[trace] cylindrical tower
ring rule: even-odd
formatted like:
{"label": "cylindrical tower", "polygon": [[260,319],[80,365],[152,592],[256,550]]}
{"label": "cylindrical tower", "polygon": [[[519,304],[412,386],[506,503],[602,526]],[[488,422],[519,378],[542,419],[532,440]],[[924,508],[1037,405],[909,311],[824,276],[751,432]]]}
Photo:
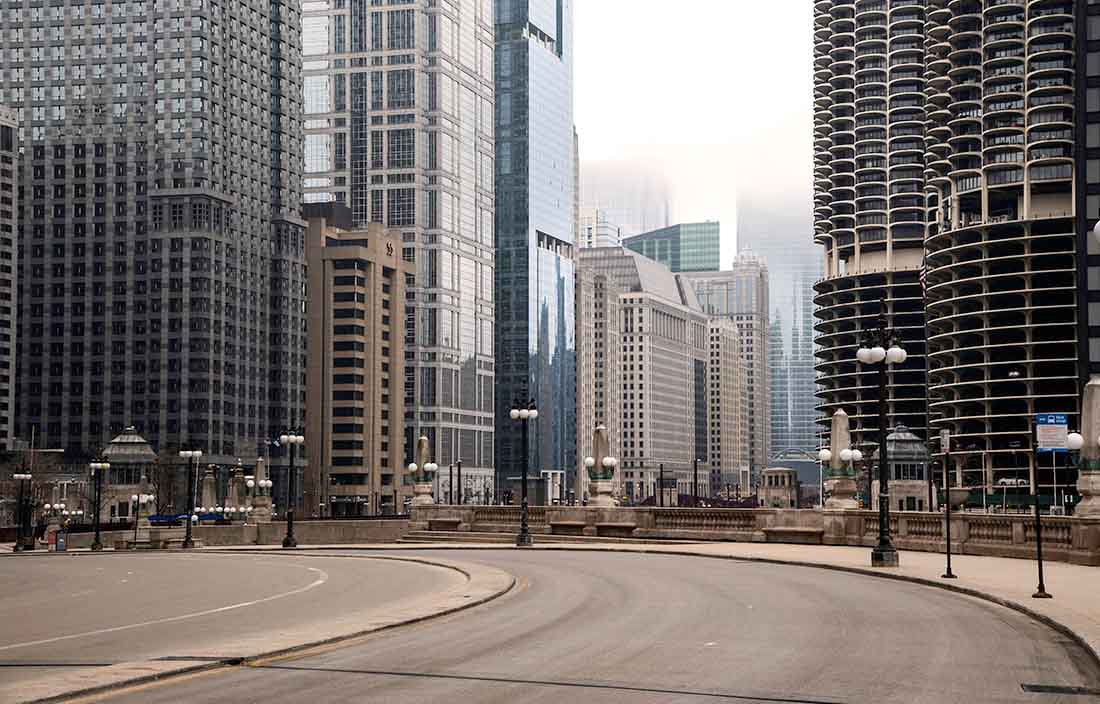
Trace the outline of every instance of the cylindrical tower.
{"label": "cylindrical tower", "polygon": [[[1002,477],[1026,478],[1031,458],[1031,416],[1039,412],[1067,412],[1074,428],[1077,422],[1076,276],[1073,187],[1074,30],[1072,0],[929,0],[927,29],[928,106],[926,191],[928,207],[927,304],[931,409],[935,426],[949,428],[958,448],[973,450],[966,483],[989,487]],[[1046,461],[1041,484],[1053,480]]]}
{"label": "cylindrical tower", "polygon": [[814,4],[815,152],[815,241],[825,248],[825,278],[815,286],[819,424],[827,425],[835,409],[844,408],[851,420],[853,445],[868,454],[876,446],[878,392],[874,367],[862,367],[854,357],[863,330],[874,324],[882,305],[909,356],[904,364],[890,367],[889,424],[904,423],[923,437],[925,425],[925,360],[923,303],[919,280],[925,231],[924,156],[924,93],[925,13],[923,0],[820,0]]}

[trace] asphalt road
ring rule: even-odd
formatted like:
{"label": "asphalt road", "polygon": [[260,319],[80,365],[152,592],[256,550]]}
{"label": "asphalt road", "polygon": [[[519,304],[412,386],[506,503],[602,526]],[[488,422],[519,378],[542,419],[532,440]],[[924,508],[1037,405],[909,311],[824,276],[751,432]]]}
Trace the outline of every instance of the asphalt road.
{"label": "asphalt road", "polygon": [[0,561],[0,686],[48,676],[60,668],[91,667],[123,662],[212,653],[231,641],[331,622],[350,610],[363,608],[366,595],[384,605],[431,594],[466,579],[452,570],[415,563],[386,560],[255,554],[83,554],[5,558]]}
{"label": "asphalt road", "polygon": [[1094,702],[1091,696],[1026,692],[1021,685],[1097,687],[1098,674],[1079,648],[1051,630],[1007,609],[932,588],[819,569],[670,556],[576,552],[440,551],[442,557],[500,567],[519,576],[519,587],[498,600],[442,619],[379,634],[303,657],[207,673],[116,694],[104,700],[116,703],[290,702],[511,703],[519,702],[652,703],[718,701],[799,702]]}

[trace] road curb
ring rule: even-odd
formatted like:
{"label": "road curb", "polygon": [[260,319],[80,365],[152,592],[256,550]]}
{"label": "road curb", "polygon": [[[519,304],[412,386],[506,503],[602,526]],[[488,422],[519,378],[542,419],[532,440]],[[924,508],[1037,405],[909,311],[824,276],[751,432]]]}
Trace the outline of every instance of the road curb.
{"label": "road curb", "polygon": [[[282,658],[315,649],[440,618],[485,604],[510,592],[517,585],[515,576],[500,569],[477,566],[484,575],[474,575],[467,565],[450,561],[417,557],[374,555],[336,556],[328,557],[345,557],[349,559],[372,559],[410,562],[453,570],[467,577],[467,588],[479,578],[489,582],[479,586],[482,592],[459,604],[439,610],[381,625],[245,656],[230,657],[172,668],[154,673],[31,699],[17,700],[18,704],[52,704],[111,692],[204,671]],[[252,553],[270,554],[272,550],[252,549],[223,550],[206,548],[201,552],[225,554]],[[294,551],[308,558],[309,547]],[[137,661],[129,664],[134,665],[142,663]]]}

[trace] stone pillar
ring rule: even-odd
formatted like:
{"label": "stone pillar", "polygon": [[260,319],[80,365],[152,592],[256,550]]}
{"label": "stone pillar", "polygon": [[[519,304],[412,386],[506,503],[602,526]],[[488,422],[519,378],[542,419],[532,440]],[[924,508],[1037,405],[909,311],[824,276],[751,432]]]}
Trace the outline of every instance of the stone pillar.
{"label": "stone pillar", "polygon": [[208,467],[203,473],[202,486],[202,499],[200,505],[207,508],[208,510],[217,505],[217,491],[216,478],[213,471]]}
{"label": "stone pillar", "polygon": [[1074,514],[1079,517],[1100,517],[1100,443],[1100,381],[1100,375],[1093,374],[1085,386],[1082,401],[1082,409],[1081,432],[1084,437],[1084,445],[1080,453],[1077,487],[1081,499],[1074,509]]}
{"label": "stone pillar", "polygon": [[857,490],[855,479],[841,458],[841,452],[850,447],[850,430],[848,417],[844,409],[838,409],[834,414],[831,421],[830,444],[831,456],[827,483],[830,488],[830,495],[824,506],[829,510],[844,510],[859,509],[859,504],[855,497]]}
{"label": "stone pillar", "polygon": [[[422,436],[418,439],[416,451],[417,469],[413,477],[414,487],[414,496],[412,502],[413,506],[431,505],[435,503],[433,496],[433,485],[434,473],[425,468],[431,461],[431,448],[427,436]],[[400,511],[400,507],[395,505],[395,511]]]}
{"label": "stone pillar", "polygon": [[266,462],[261,458],[257,458],[254,478],[256,485],[253,491],[252,500],[253,513],[251,515],[251,520],[256,523],[269,523],[271,519],[271,490],[260,486],[261,480],[268,480]]}

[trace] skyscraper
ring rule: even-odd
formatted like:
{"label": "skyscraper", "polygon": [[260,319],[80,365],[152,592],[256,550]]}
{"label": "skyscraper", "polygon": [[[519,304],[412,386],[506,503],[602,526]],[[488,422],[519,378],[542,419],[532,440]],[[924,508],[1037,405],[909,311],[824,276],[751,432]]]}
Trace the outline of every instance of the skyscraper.
{"label": "skyscraper", "polygon": [[675,477],[681,493],[691,494],[693,459],[706,461],[708,448],[707,397],[709,349],[708,322],[686,278],[674,274],[658,263],[624,248],[592,248],[578,251],[578,264],[585,275],[605,280],[606,291],[619,291],[620,336],[619,372],[622,431],[620,473],[624,493],[634,501],[643,501],[654,496],[662,464],[669,483]]}
{"label": "skyscraper", "polygon": [[17,334],[18,279],[18,225],[19,190],[17,177],[19,168],[19,113],[9,108],[0,107],[0,261],[0,361],[0,450],[12,450],[15,437]]}
{"label": "skyscraper", "polygon": [[607,212],[598,208],[583,208],[580,212],[578,228],[578,246],[586,248],[601,247],[618,247],[622,245],[622,227],[610,220]]}
{"label": "skyscraper", "polygon": [[508,417],[513,404],[535,399],[539,409],[539,421],[531,426],[529,468],[574,472],[576,447],[576,355],[574,318],[575,236],[576,231],[572,69],[573,41],[571,0],[499,0],[496,4],[496,184],[496,305],[497,321],[496,454],[498,473],[516,477],[523,461],[518,425]]}
{"label": "skyscraper", "polygon": [[79,462],[128,426],[134,426],[162,453],[181,446],[200,450],[214,463],[236,463],[238,457],[253,457],[265,439],[301,422],[304,382],[304,224],[298,216],[300,195],[299,6],[296,0],[216,3],[208,0],[131,0],[123,2],[28,7],[7,5],[3,11],[2,101],[22,111],[23,139],[20,263],[20,364],[18,376],[18,433],[26,439],[36,430],[40,446],[63,447]]}
{"label": "skyscraper", "polygon": [[924,239],[925,13],[923,1],[886,3],[864,0],[839,0],[814,5],[814,207],[814,240],[824,248],[824,278],[816,285],[819,422],[826,425],[835,410],[844,409],[852,422],[852,443],[868,456],[878,441],[878,402],[877,367],[858,364],[855,354],[863,335],[883,312],[909,357],[903,365],[891,365],[888,375],[888,409],[891,423],[903,423],[923,437],[925,425],[925,373],[924,312],[919,281]]}
{"label": "skyscraper", "polygon": [[[769,296],[768,269],[763,260],[748,252],[739,254],[730,270],[685,274],[684,278],[691,283],[702,310],[709,316],[727,318],[734,322],[738,334],[744,382],[744,394],[747,400],[745,422],[747,437],[747,464],[755,477],[768,466],[771,455],[771,421],[772,388],[770,384],[769,353]],[[746,492],[750,487],[742,487]]]}
{"label": "skyscraper", "polygon": [[[947,3],[936,0],[929,2],[925,59],[927,92],[925,149],[927,210],[927,316],[930,347],[929,390],[934,425],[949,429],[958,447],[974,448],[966,483],[991,489],[999,478],[1027,476],[1033,459],[1032,422],[1035,413],[1066,412],[1072,428],[1079,428],[1079,360],[1089,358],[1088,343],[1076,327],[1095,331],[1095,304],[1083,289],[1100,287],[1087,271],[1088,253],[1098,251],[1087,234],[1100,211],[1095,185],[1100,179],[1100,164],[1084,150],[1100,145],[1096,124],[1100,93],[1094,84],[1075,87],[1075,78],[1097,73],[1095,58],[1100,20],[1092,3],[1071,1],[1018,4]],[[1037,467],[1039,484],[1050,486],[1056,479],[1048,461]],[[1086,160],[1077,169],[1086,182],[1074,185],[1074,154]],[[1062,470],[1062,483],[1072,479]]]}
{"label": "skyscraper", "polygon": [[679,224],[625,238],[622,242],[624,246],[659,262],[675,273],[718,271],[720,267],[720,227],[718,222],[708,222]]}
{"label": "skyscraper", "polygon": [[493,46],[491,4],[482,0],[454,0],[444,3],[425,0],[383,4],[370,0],[326,0],[309,3],[303,22],[306,201],[334,200],[349,205],[356,228],[379,222],[402,238],[404,259],[417,265],[409,283],[406,309],[405,454],[409,459],[417,437],[427,436],[433,448],[433,459],[443,467],[461,459],[465,476],[481,487],[493,468],[493,217]]}
{"label": "skyscraper", "polygon": [[304,505],[312,511],[323,505],[321,516],[348,517],[400,511],[412,488],[405,486],[406,467],[403,454],[404,395],[398,383],[404,379],[404,336],[406,273],[412,273],[412,264],[402,259],[401,241],[376,222],[361,230],[351,230],[350,210],[335,203],[306,204],[309,278],[309,340],[307,374],[307,409],[309,446],[304,485]]}

